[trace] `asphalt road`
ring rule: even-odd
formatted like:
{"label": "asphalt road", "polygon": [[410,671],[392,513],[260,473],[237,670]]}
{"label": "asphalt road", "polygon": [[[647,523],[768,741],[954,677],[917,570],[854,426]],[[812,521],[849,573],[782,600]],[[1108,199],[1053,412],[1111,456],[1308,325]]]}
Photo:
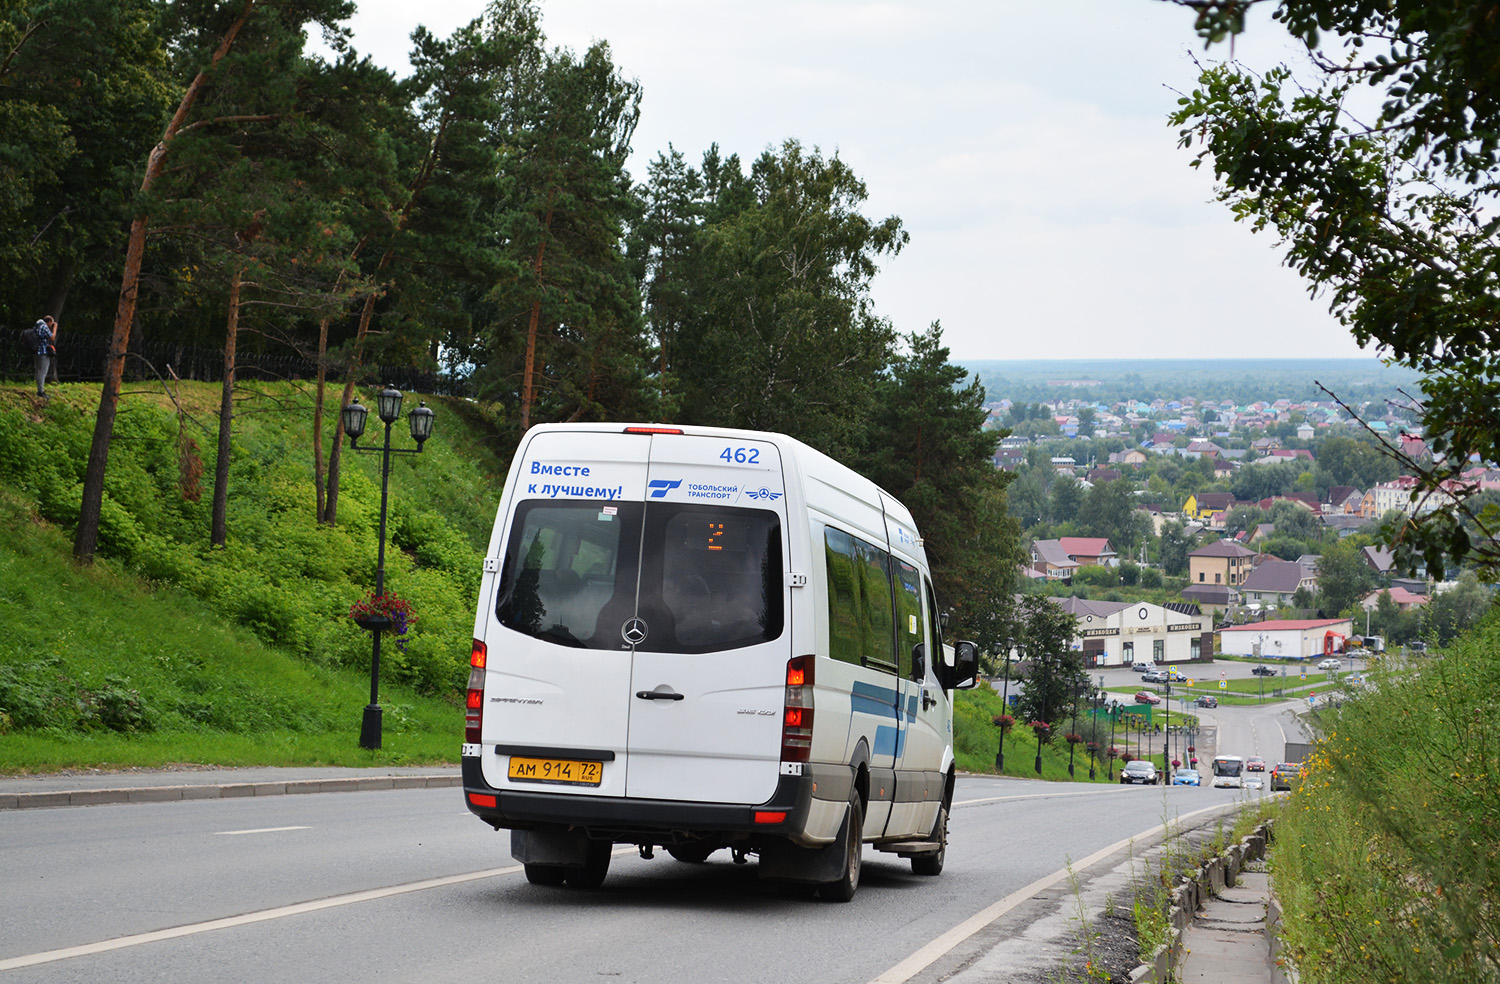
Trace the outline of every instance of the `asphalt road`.
{"label": "asphalt road", "polygon": [[[848,905],[789,899],[720,852],[706,865],[686,865],[661,854],[649,862],[622,848],[601,891],[532,887],[509,857],[507,840],[468,814],[457,789],[407,790],[0,812],[0,983],[79,981],[411,981],[502,980],[510,984],[603,979],[624,982],[865,982],[934,981],[962,973],[1000,940],[998,913],[1020,920],[1042,880],[1066,887],[1067,867],[1113,846],[1115,862],[1146,844],[1162,822],[1205,815],[1256,794],[1184,787],[1073,786],[988,777],[962,777],[958,784],[946,870],[938,879],[914,876],[907,862],[868,850],[859,895]],[[1223,716],[1258,741],[1272,729],[1255,708],[1235,708]]]}

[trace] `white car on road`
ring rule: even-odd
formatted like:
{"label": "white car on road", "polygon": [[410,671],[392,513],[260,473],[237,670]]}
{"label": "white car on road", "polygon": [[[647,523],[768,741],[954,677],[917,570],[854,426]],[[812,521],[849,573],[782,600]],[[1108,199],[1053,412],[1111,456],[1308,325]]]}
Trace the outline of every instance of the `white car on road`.
{"label": "white car on road", "polygon": [[1336,670],[1341,668],[1343,664],[1341,660],[1336,658],[1325,658],[1317,664],[1319,670]]}

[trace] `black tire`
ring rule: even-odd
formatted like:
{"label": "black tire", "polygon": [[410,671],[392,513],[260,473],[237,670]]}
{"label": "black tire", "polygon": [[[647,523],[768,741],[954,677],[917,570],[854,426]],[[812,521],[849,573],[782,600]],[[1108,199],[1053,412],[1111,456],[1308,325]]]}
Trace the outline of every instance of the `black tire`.
{"label": "black tire", "polygon": [[858,887],[862,858],[863,805],[856,790],[852,794],[845,823],[847,835],[845,841],[846,850],[842,875],[836,880],[819,886],[819,895],[827,901],[846,902],[852,900]]}
{"label": "black tire", "polygon": [[948,810],[946,804],[940,808],[932,833],[928,836],[930,841],[936,841],[941,845],[936,852],[916,855],[911,858],[911,866],[914,874],[925,876],[936,876],[941,874],[944,866],[946,848],[948,817]]}
{"label": "black tire", "polygon": [[709,843],[694,843],[690,844],[668,846],[667,851],[670,856],[680,862],[691,864],[703,864],[713,852],[717,850],[717,846]]}
{"label": "black tire", "polygon": [[551,865],[524,864],[525,876],[530,884],[545,886],[559,886],[563,884],[568,871],[565,866]]}
{"label": "black tire", "polygon": [[565,867],[567,884],[575,888],[584,889],[598,889],[605,880],[610,865],[612,844],[606,841],[589,841],[586,860],[583,865]]}

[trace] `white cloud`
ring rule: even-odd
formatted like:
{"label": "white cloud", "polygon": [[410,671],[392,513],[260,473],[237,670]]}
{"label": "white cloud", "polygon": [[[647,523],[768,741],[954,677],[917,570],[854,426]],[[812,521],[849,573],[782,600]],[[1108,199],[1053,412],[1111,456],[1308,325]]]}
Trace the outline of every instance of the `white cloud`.
{"label": "white cloud", "polygon": [[[790,137],[848,160],[869,186],[871,216],[900,215],[913,241],[875,280],[876,305],[906,333],[939,319],[956,358],[1326,357],[1367,356],[1280,260],[1270,236],[1253,234],[1212,199],[1210,176],[1191,169],[1166,116],[1197,77],[1193,58],[1224,57],[1222,48],[1205,54],[1191,32],[1191,13],[1156,0],[762,0],[554,0],[542,6],[549,41],[581,50],[595,39],[609,40],[617,66],[643,84],[643,113],[630,166],[637,178],[669,142],[693,161],[712,143],[748,159]],[[406,37],[419,21],[441,36],[482,13],[484,0],[451,0],[420,6],[397,0],[359,0],[355,47],[396,71],[405,71]],[[1262,22],[1238,43],[1237,54],[1261,65],[1294,55],[1279,27]]]}

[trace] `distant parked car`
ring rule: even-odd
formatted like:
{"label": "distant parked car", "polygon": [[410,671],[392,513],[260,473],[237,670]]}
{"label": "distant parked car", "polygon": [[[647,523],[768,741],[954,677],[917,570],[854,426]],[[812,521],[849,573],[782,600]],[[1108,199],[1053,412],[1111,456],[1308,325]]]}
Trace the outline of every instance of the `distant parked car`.
{"label": "distant parked car", "polygon": [[1218,707],[1218,700],[1216,696],[1212,695],[1204,695],[1197,698],[1196,703],[1197,707],[1210,708],[1214,708]]}
{"label": "distant parked car", "polygon": [[1137,672],[1141,672],[1143,673],[1154,669],[1153,665],[1146,662],[1138,661],[1133,663],[1132,669]]}
{"label": "distant parked car", "polygon": [[1157,784],[1158,780],[1157,770],[1152,762],[1142,759],[1135,759],[1125,764],[1121,772],[1120,779],[1121,784]]}
{"label": "distant parked car", "polygon": [[1161,703],[1162,697],[1147,691],[1139,691],[1134,696],[1134,700],[1138,703],[1146,703],[1154,705]]}
{"label": "distant parked car", "polygon": [[1266,665],[1256,665],[1251,671],[1253,675],[1268,676],[1274,676],[1278,672],[1273,668]]}
{"label": "distant parked car", "polygon": [[1301,763],[1291,763],[1283,762],[1276,765],[1270,775],[1270,789],[1274,791],[1285,790],[1289,792],[1292,788],[1292,782],[1301,778]]}
{"label": "distant parked car", "polygon": [[1144,672],[1141,678],[1143,683],[1161,683],[1165,682],[1169,679],[1167,671],[1154,669]]}
{"label": "distant parked car", "polygon": [[1318,668],[1322,670],[1337,670],[1341,668],[1343,664],[1340,659],[1330,657],[1322,660],[1317,664]]}

